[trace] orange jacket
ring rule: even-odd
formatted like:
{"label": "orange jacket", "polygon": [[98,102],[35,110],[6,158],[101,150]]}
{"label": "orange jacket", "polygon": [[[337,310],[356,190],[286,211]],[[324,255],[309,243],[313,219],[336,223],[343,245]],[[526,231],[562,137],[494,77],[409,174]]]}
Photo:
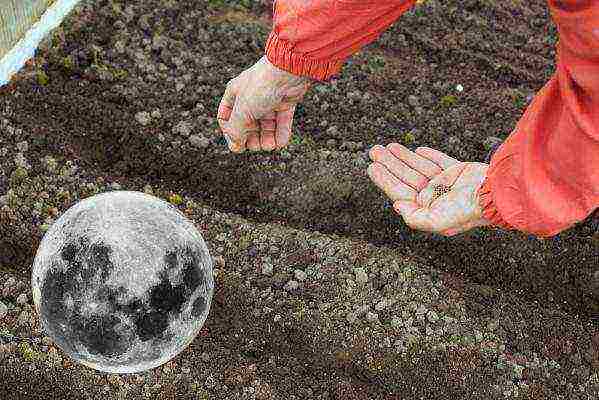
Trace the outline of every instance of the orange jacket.
{"label": "orange jacket", "polygon": [[[552,236],[584,219],[599,207],[599,0],[548,0],[552,17],[558,28],[560,38],[557,47],[556,72],[536,96],[509,137],[492,157],[487,176],[480,190],[481,203],[485,217],[495,225],[508,229],[515,229],[542,237]],[[266,44],[266,54],[271,63],[287,71],[325,82],[339,72],[345,60],[375,39],[418,1],[410,0],[275,0],[273,29]]]}

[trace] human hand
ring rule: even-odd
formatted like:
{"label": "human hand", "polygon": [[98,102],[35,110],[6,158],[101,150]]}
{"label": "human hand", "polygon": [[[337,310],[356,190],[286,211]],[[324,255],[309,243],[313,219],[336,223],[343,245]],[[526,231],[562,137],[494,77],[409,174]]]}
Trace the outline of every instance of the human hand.
{"label": "human hand", "polygon": [[227,83],[226,90],[219,106],[218,115],[219,126],[228,142],[230,150],[236,153],[242,152],[246,149],[253,151],[281,149],[287,146],[291,138],[293,119],[297,103],[301,101],[311,84],[310,78],[295,75],[280,69],[271,64],[265,56],[255,64]]}
{"label": "human hand", "polygon": [[482,210],[479,204],[478,189],[483,182],[488,168],[487,164],[472,162],[460,162],[439,151],[425,147],[419,147],[414,153],[396,142],[385,146],[376,145],[370,152],[371,163],[368,168],[368,174],[371,179],[392,201],[394,209],[399,213],[410,228],[440,234],[444,236],[453,236],[474,228],[491,224],[482,215]]}

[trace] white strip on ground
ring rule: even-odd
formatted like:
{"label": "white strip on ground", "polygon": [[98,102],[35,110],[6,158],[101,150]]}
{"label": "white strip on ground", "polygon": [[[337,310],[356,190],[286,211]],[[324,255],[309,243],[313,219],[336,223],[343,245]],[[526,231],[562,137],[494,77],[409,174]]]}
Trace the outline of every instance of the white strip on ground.
{"label": "white strip on ground", "polygon": [[29,59],[33,57],[37,48],[44,37],[57,27],[80,0],[58,0],[46,10],[38,22],[37,22],[28,30],[23,38],[17,42],[15,46],[0,60],[0,86],[8,84],[11,77],[21,69]]}

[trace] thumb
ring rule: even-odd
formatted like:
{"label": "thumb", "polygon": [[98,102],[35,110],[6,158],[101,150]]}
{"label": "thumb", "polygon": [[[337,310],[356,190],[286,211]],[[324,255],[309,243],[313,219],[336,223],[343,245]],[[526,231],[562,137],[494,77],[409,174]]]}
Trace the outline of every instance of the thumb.
{"label": "thumb", "polygon": [[217,119],[223,135],[227,142],[229,149],[234,152],[240,152],[245,147],[233,141],[233,133],[230,127],[230,118],[236,103],[237,93],[238,89],[237,80],[234,79],[228,82],[223,96],[219,105]]}
{"label": "thumb", "polygon": [[227,125],[226,134],[233,144],[243,148],[247,138],[251,133],[260,131],[259,121],[251,110],[251,107],[242,98],[238,97],[232,110]]}

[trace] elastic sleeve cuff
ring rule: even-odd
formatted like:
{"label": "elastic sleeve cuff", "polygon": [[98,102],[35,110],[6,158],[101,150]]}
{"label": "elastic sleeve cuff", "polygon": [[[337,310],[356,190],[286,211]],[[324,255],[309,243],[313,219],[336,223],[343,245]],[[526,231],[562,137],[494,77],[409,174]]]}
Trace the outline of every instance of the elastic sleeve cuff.
{"label": "elastic sleeve cuff", "polygon": [[481,205],[483,217],[487,220],[490,221],[493,226],[507,230],[512,230],[516,229],[510,225],[503,219],[498,211],[494,202],[490,181],[487,176],[478,190],[479,202],[480,207]]}
{"label": "elastic sleeve cuff", "polygon": [[308,77],[318,81],[328,81],[341,70],[344,61],[326,61],[311,59],[301,54],[295,53],[292,50],[293,46],[287,42],[279,39],[276,32],[272,31],[270,34],[266,44],[265,52],[268,59],[272,64],[279,68],[295,75]]}

